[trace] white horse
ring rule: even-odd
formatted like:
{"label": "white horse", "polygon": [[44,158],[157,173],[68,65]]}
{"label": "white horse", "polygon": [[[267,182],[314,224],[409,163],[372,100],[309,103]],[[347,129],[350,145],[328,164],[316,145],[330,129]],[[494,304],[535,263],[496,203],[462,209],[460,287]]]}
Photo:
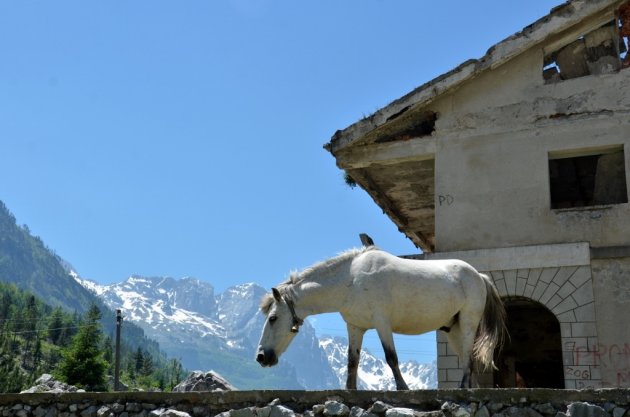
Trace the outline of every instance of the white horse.
{"label": "white horse", "polygon": [[497,291],[490,279],[465,262],[457,260],[413,260],[400,258],[371,246],[366,248],[350,250],[336,257],[314,265],[299,273],[294,273],[261,301],[261,310],[267,316],[257,351],[256,360],[263,366],[274,366],[297,333],[305,317],[319,313],[339,312],[347,324],[349,344],[348,355],[347,389],[356,389],[357,370],[364,333],[369,329],[376,329],[382,344],[387,362],[393,373],[398,391],[408,389],[399,369],[392,333],[419,334],[438,329],[445,331],[450,345],[465,365],[461,387],[470,386],[474,359],[486,367],[493,366],[493,350],[501,343],[505,329],[505,311]]}

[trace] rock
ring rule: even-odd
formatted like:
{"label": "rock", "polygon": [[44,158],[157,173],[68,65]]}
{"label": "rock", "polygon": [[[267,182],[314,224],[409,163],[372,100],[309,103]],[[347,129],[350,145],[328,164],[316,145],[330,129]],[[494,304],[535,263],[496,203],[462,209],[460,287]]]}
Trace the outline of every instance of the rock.
{"label": "rock", "polygon": [[43,406],[37,406],[33,412],[33,416],[36,417],[43,417],[46,415],[47,411],[47,409],[42,407]]}
{"label": "rock", "polygon": [[190,415],[189,414],[185,412],[172,409],[166,409],[161,415],[161,417],[190,417]]}
{"label": "rock", "polygon": [[230,417],[257,417],[256,408],[254,407],[247,407],[249,408],[245,408],[236,410],[230,410]]}
{"label": "rock", "polygon": [[194,371],[182,382],[173,388],[173,392],[207,391],[227,391],[236,390],[236,388],[220,375],[212,370],[205,373],[198,371]]}
{"label": "rock", "polygon": [[269,417],[271,413],[271,406],[266,406],[257,409],[257,413],[258,417]]}
{"label": "rock", "polygon": [[350,409],[345,404],[335,401],[327,401],[323,412],[324,416],[337,417],[347,417],[350,413]]}
{"label": "rock", "polygon": [[453,417],[469,417],[474,414],[470,407],[460,406],[461,407],[457,408],[453,414]]}
{"label": "rock", "polygon": [[269,417],[294,417],[296,413],[292,410],[284,406],[280,405],[275,405],[271,407],[271,412]]}
{"label": "rock", "polygon": [[389,409],[385,412],[386,417],[414,417],[415,415],[414,410],[407,408],[394,407]]}
{"label": "rock", "polygon": [[391,406],[385,403],[380,401],[376,401],[368,411],[370,413],[372,413],[378,415],[385,414],[387,410],[391,408]]}
{"label": "rock", "polygon": [[349,417],[366,417],[363,415],[367,414],[367,411],[362,408],[357,406],[353,406],[350,410],[350,412]]}
{"label": "rock", "polygon": [[324,404],[317,404],[312,407],[313,414],[321,414],[324,412],[325,406]]}
{"label": "rock", "polygon": [[490,413],[487,407],[485,405],[480,407],[474,416],[477,417],[490,417]]}
{"label": "rock", "polygon": [[96,412],[97,417],[110,417],[112,414],[112,412],[110,408],[105,406],[103,406],[98,409],[97,414]]}
{"label": "rock", "polygon": [[545,403],[543,404],[536,404],[532,407],[540,413],[541,413],[546,416],[553,416],[559,411],[550,403]]}
{"label": "rock", "polygon": [[193,415],[198,416],[204,416],[208,414],[207,412],[207,408],[202,406],[194,406],[192,410],[193,411]]}
{"label": "rock", "polygon": [[627,411],[625,408],[618,407],[614,407],[616,408],[613,408],[612,413],[613,417],[624,417]]}
{"label": "rock", "polygon": [[474,411],[470,405],[466,406],[455,403],[450,401],[447,401],[442,404],[441,409],[443,413],[447,416],[454,417],[470,417],[473,415]]}
{"label": "rock", "polygon": [[76,387],[57,380],[50,374],[44,374],[35,381],[36,385],[25,390],[21,391],[21,393],[38,393],[47,392],[51,393],[74,392],[86,392],[78,389]]}
{"label": "rock", "polygon": [[80,416],[83,417],[96,417],[97,407],[95,406],[90,406],[81,411]]}
{"label": "rock", "polygon": [[572,417],[609,417],[608,413],[601,407],[592,404],[581,402],[576,402],[578,403],[573,403],[568,406],[568,410],[567,414]]}
{"label": "rock", "polygon": [[150,417],[159,417],[164,413],[165,409],[163,408],[156,408],[158,409],[153,409],[149,414]]}
{"label": "rock", "polygon": [[507,409],[504,413],[509,417],[544,417],[534,409],[527,407],[518,407],[514,406]]}
{"label": "rock", "polygon": [[47,373],[43,374],[34,382],[38,385],[44,384],[48,384],[49,382],[54,380],[54,377],[50,374],[45,374]]}
{"label": "rock", "polygon": [[502,410],[504,408],[504,404],[503,403],[495,402],[491,402],[487,404],[488,410],[489,410],[491,414],[495,414]]}

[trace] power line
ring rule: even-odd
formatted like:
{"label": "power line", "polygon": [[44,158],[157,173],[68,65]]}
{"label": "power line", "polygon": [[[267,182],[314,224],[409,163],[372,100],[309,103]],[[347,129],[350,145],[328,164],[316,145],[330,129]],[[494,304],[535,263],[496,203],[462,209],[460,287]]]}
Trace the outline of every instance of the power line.
{"label": "power line", "polygon": [[47,321],[47,320],[40,318],[37,318],[33,319],[0,319],[0,323],[20,323],[43,322]]}
{"label": "power line", "polygon": [[15,335],[33,333],[47,332],[53,330],[58,330],[77,329],[89,327],[94,326],[92,325],[82,325],[80,326],[72,326],[56,328],[48,329],[49,328],[43,329],[30,330],[22,331],[12,331],[0,332],[0,334],[4,334]]}

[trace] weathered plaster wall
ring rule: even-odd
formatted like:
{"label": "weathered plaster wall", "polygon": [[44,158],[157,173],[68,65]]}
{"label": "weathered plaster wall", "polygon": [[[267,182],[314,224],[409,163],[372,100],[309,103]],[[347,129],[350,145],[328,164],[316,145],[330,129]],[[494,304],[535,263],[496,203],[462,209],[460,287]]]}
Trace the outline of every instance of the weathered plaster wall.
{"label": "weathered plaster wall", "polygon": [[[502,67],[486,73],[457,91],[434,102],[431,108],[440,114],[436,130],[437,149],[435,159],[435,218],[436,252],[563,242],[590,241],[593,246],[619,245],[628,243],[630,223],[623,221],[630,213],[630,204],[608,206],[597,209],[551,210],[548,165],[549,153],[630,144],[630,136],[626,134],[630,126],[630,91],[626,87],[630,81],[630,71],[624,70],[611,75],[589,76],[545,85],[542,79],[542,50],[526,53]],[[626,177],[630,170],[626,151]],[[449,196],[448,202],[439,196]]]}
{"label": "weathered plaster wall", "polygon": [[592,259],[593,288],[596,300],[595,306],[598,322],[599,345],[595,354],[585,356],[583,360],[599,364],[601,371],[603,385],[608,386],[630,387],[630,258],[612,258],[608,259]]}

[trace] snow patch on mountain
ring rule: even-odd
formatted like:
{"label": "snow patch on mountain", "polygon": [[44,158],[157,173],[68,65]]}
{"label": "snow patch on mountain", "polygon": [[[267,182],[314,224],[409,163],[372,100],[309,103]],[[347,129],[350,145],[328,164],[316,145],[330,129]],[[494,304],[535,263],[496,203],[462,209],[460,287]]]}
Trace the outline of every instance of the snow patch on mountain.
{"label": "snow patch on mountain", "polygon": [[[363,349],[361,353],[358,370],[357,388],[368,390],[395,390],[396,386],[391,370],[385,361],[373,355],[369,350]],[[436,363],[428,364],[420,364],[415,361],[408,361],[399,364],[401,372],[410,389],[430,389],[437,388],[437,372]],[[348,343],[345,338],[340,337],[322,336],[319,343],[328,356],[330,364],[338,377],[340,386],[345,386],[347,375],[347,359]]]}

